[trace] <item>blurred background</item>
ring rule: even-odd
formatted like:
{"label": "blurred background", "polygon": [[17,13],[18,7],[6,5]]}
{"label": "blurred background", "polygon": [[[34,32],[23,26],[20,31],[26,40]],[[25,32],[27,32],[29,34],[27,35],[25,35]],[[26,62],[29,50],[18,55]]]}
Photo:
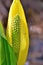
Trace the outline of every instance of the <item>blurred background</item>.
{"label": "blurred background", "polygon": [[[29,34],[30,42],[30,47],[28,53],[27,60],[25,65],[43,65],[43,0],[21,0],[21,2],[23,6],[25,13],[27,21],[29,31],[30,35]],[[5,29],[6,29],[8,17],[9,9],[11,5],[12,1],[13,0],[0,0],[0,20],[2,21],[4,28]]]}

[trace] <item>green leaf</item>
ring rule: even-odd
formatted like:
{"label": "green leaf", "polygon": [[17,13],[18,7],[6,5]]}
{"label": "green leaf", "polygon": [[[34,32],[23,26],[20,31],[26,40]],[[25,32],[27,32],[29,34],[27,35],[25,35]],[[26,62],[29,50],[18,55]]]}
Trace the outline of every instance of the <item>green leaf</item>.
{"label": "green leaf", "polygon": [[7,41],[4,37],[0,35],[0,65],[16,65],[17,63],[16,55],[15,54],[12,47],[11,47]]}
{"label": "green leaf", "polygon": [[4,35],[4,29],[2,23],[0,21],[0,35]]}

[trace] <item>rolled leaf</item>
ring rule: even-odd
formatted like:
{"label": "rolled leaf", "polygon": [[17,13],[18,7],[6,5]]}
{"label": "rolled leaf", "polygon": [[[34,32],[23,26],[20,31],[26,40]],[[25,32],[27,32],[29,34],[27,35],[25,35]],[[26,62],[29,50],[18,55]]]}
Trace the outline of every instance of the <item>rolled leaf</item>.
{"label": "rolled leaf", "polygon": [[9,45],[7,41],[4,37],[0,36],[0,65],[16,65],[17,62],[15,52],[14,54],[13,48]]}
{"label": "rolled leaf", "polygon": [[12,47],[11,47],[6,39],[5,35],[4,34],[4,30],[2,25],[0,21],[0,65],[16,65],[17,61],[16,56],[14,52]]}

